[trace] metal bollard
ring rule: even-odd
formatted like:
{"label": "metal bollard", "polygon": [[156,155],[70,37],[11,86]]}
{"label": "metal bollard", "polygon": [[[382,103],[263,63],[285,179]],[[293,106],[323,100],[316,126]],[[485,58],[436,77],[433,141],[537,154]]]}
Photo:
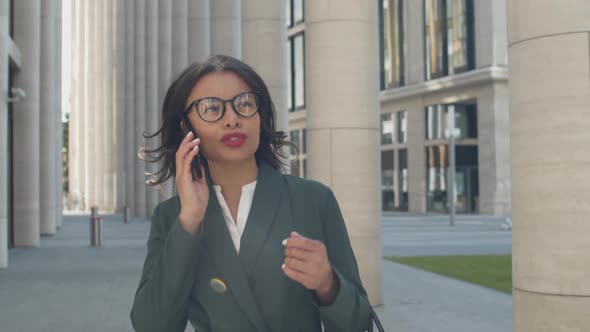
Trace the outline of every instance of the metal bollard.
{"label": "metal bollard", "polygon": [[130,219],[131,212],[130,207],[126,206],[124,208],[124,223],[128,223]]}
{"label": "metal bollard", "polygon": [[90,228],[90,238],[91,246],[102,246],[102,218],[98,216],[98,207],[91,207]]}

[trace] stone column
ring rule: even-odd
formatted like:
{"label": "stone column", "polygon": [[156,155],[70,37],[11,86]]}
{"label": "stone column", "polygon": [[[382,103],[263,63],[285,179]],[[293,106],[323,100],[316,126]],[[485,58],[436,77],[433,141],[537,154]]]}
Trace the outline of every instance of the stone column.
{"label": "stone column", "polygon": [[188,45],[189,41],[188,32],[188,0],[178,0],[173,1],[172,14],[172,77],[178,77],[188,64]]}
{"label": "stone column", "polygon": [[85,99],[87,103],[85,109],[88,121],[85,127],[88,134],[88,149],[86,154],[89,183],[89,190],[87,211],[90,207],[99,205],[98,195],[99,196],[98,180],[99,162],[96,158],[100,156],[98,141],[98,134],[102,128],[100,127],[98,114],[99,110],[98,103],[99,98],[98,93],[98,71],[99,69],[97,64],[99,60],[97,55],[99,48],[97,44],[98,36],[98,9],[99,3],[94,1],[88,1],[88,11],[86,17],[89,21],[87,50],[88,72],[87,70]]}
{"label": "stone column", "polygon": [[590,263],[590,246],[589,235],[590,195],[590,151],[587,146],[590,141],[590,50],[590,1],[572,1],[564,2],[545,0],[535,1],[533,7],[530,1],[516,0],[508,2],[509,78],[511,142],[513,239],[513,324],[515,332],[542,331],[590,331]]}
{"label": "stone column", "polygon": [[[146,65],[145,69],[146,77],[146,132],[151,135],[156,132],[158,128],[158,119],[160,114],[159,110],[158,93],[158,39],[159,35],[158,30],[158,0],[148,0],[146,3],[146,46],[145,50],[146,60]],[[144,185],[147,191],[146,209],[145,215],[150,217],[158,202],[158,191],[156,187]],[[153,163],[147,163],[143,162],[147,168],[147,172],[154,173],[157,171],[157,165]],[[147,140],[146,145],[150,147],[156,147],[155,143],[159,141],[156,138]],[[144,178],[144,183],[149,179]]]}
{"label": "stone column", "polygon": [[116,200],[115,210],[122,212],[125,205],[126,199],[125,178],[126,180],[125,165],[125,150],[127,143],[125,136],[127,130],[125,126],[126,106],[125,100],[126,96],[126,88],[125,84],[126,70],[126,46],[125,1],[115,0],[113,17],[114,17],[116,43],[114,49],[114,58],[116,62],[114,67],[115,75],[114,88],[115,110],[116,152],[116,168],[115,172]]}
{"label": "stone column", "polygon": [[89,69],[88,56],[88,44],[90,39],[89,30],[89,21],[88,17],[89,5],[87,0],[80,0],[79,19],[81,30],[80,42],[78,46],[79,50],[79,80],[77,85],[79,86],[78,101],[78,106],[76,110],[80,114],[79,127],[81,131],[79,134],[80,142],[80,186],[79,209],[83,211],[88,209],[89,204],[90,182],[88,166],[89,134],[87,129],[89,120],[88,113],[86,109],[88,101],[87,94],[88,87],[87,80],[87,73]]}
{"label": "stone column", "polygon": [[56,193],[55,212],[55,220],[57,229],[61,228],[63,224],[63,197],[64,193],[63,188],[63,148],[64,144],[63,137],[62,110],[62,95],[63,85],[62,68],[63,39],[62,35],[63,17],[62,13],[63,7],[63,0],[57,0],[55,19],[55,27],[57,39],[55,54],[55,65],[57,69],[56,77],[57,85],[55,103],[55,117],[56,129],[54,134],[58,142],[57,146],[55,147],[57,159],[56,168],[54,178],[54,192]]}
{"label": "stone column", "polygon": [[[8,48],[6,43],[9,33],[9,0],[0,0],[0,36],[4,37],[0,44],[0,91],[7,92],[9,88],[8,83],[9,70],[8,65]],[[5,268],[8,264],[8,219],[8,208],[7,204],[8,200],[8,182],[6,176],[0,176],[0,268]],[[7,174],[8,170],[8,164],[10,161],[8,155],[8,146],[7,135],[0,135],[0,147],[2,147],[2,153],[0,153],[0,174]],[[8,133],[8,109],[6,100],[7,94],[0,95],[0,132],[4,133]]]}
{"label": "stone column", "polygon": [[189,38],[188,49],[188,63],[200,62],[206,59],[210,53],[211,34],[209,14],[210,14],[210,0],[189,0],[188,5],[188,34]]}
{"label": "stone column", "polygon": [[55,138],[57,130],[55,117],[57,116],[56,103],[57,90],[56,85],[57,76],[56,59],[56,49],[57,35],[55,27],[57,0],[46,0],[41,2],[41,54],[40,59],[41,63],[40,80],[40,135],[38,144],[40,149],[40,171],[40,230],[41,234],[52,235],[56,233],[56,204],[55,185],[56,165],[59,161],[55,146],[56,142]]}
{"label": "stone column", "polygon": [[135,168],[136,158],[135,133],[136,124],[135,115],[135,92],[136,88],[135,79],[135,50],[134,43],[136,39],[135,34],[135,0],[127,0],[125,18],[126,16],[126,67],[125,90],[126,94],[125,121],[126,138],[125,139],[125,170],[126,206],[130,208],[133,215],[137,213],[135,202],[137,198],[135,187],[136,173]]}
{"label": "stone column", "polygon": [[103,108],[105,125],[103,141],[105,145],[104,152],[104,176],[103,180],[104,196],[104,210],[109,211],[114,211],[114,200],[115,196],[114,185],[114,176],[115,150],[118,143],[115,138],[114,110],[113,85],[114,68],[113,55],[113,22],[114,18],[113,13],[113,0],[105,0],[103,6],[103,27],[104,35],[102,41],[104,58],[103,91],[104,101]]}
{"label": "stone column", "polygon": [[40,170],[40,122],[39,99],[40,64],[41,58],[40,50],[41,42],[41,2],[34,0],[24,0],[14,2],[14,39],[20,50],[22,67],[14,79],[14,86],[21,88],[26,92],[26,98],[14,104],[14,158],[13,162],[14,180],[14,238],[15,246],[22,247],[34,247],[39,246],[40,240],[40,184],[39,180]]}
{"label": "stone column", "polygon": [[[159,84],[158,89],[158,109],[161,110],[161,109],[166,92],[173,79],[172,66],[172,41],[173,37],[172,30],[172,2],[168,0],[159,0],[158,45],[158,80]],[[160,200],[164,200],[171,197],[173,194],[173,188],[174,182],[172,177],[162,185],[163,196],[160,196]],[[161,117],[158,117],[158,127],[162,126]],[[159,163],[158,168],[162,167],[163,163]],[[160,139],[156,140],[160,145]]]}
{"label": "stone column", "polygon": [[106,66],[104,38],[106,31],[104,11],[106,0],[96,1],[94,16],[96,31],[96,37],[93,43],[95,50],[95,70],[94,74],[90,79],[94,85],[93,91],[95,95],[94,111],[93,111],[96,121],[93,133],[96,144],[95,154],[91,157],[91,161],[95,167],[96,191],[96,199],[95,204],[99,207],[100,211],[105,211],[106,207],[105,203],[106,166],[107,156],[106,149],[107,129],[105,113],[106,108],[105,85]]}
{"label": "stone column", "polygon": [[145,22],[146,20],[145,1],[137,1],[135,4],[135,82],[135,102],[132,110],[135,114],[135,142],[134,146],[135,154],[135,215],[142,217],[146,217],[146,207],[147,189],[145,184],[146,178],[145,174],[146,168],[145,162],[136,157],[138,149],[146,144],[142,134],[146,131],[146,71],[146,26]]}
{"label": "stone column", "polygon": [[305,10],[306,30],[306,95],[309,175],[332,188],[340,204],[357,260],[362,279],[372,305],[382,304],[381,283],[381,256],[379,186],[379,165],[378,148],[379,144],[378,65],[378,31],[377,2],[363,2],[351,0],[343,0],[335,2],[313,1],[306,2]]}
{"label": "stone column", "polygon": [[[242,58],[241,10],[241,0],[215,0],[210,2],[211,12],[211,54],[221,54],[233,56],[238,59]],[[286,30],[286,27],[281,27],[280,30]]]}
{"label": "stone column", "polygon": [[[243,60],[255,69],[265,82],[270,92],[276,111],[276,129],[283,131],[288,134],[287,77],[287,63],[286,6],[286,1],[260,0],[243,0],[242,5],[242,50]],[[283,161],[288,162],[288,159]]]}

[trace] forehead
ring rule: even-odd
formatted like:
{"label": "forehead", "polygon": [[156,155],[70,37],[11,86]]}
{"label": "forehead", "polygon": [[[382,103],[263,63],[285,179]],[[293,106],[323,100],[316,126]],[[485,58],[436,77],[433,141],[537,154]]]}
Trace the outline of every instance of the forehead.
{"label": "forehead", "polygon": [[225,71],[227,72],[216,72],[210,73],[204,76],[195,84],[187,101],[189,103],[193,100],[209,97],[217,97],[225,100],[230,99],[243,92],[250,90],[248,85],[235,73]]}

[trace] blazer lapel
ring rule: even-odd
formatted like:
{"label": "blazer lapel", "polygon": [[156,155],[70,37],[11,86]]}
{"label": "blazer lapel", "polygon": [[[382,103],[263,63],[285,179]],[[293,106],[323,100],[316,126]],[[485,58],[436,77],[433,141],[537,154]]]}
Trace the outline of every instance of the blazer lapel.
{"label": "blazer lapel", "polygon": [[208,253],[220,274],[221,279],[225,281],[228,289],[233,295],[235,299],[241,307],[248,318],[254,325],[258,331],[269,331],[265,323],[258,306],[241,263],[235,250],[218,201],[211,184],[210,178],[208,178],[210,197],[205,219],[206,221],[203,225],[204,238],[208,249]]}
{"label": "blazer lapel", "polygon": [[258,259],[260,252],[268,237],[277,213],[282,191],[284,179],[282,174],[263,161],[260,164],[258,177],[251,208],[241,240],[239,256],[247,276],[250,277]]}

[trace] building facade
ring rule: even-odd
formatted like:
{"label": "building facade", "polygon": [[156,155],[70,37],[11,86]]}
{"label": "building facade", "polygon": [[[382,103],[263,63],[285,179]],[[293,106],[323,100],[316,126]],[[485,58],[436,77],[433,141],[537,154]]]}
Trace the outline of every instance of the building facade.
{"label": "building facade", "polygon": [[0,268],[8,266],[8,247],[35,247],[39,245],[41,235],[53,235],[62,226],[62,142],[61,89],[61,1],[55,0],[44,1],[28,0],[1,0],[0,5],[0,83],[0,178]]}
{"label": "building facade", "polygon": [[[449,137],[445,135],[450,123],[449,114],[454,113],[455,126],[459,131],[456,146],[456,199],[458,212],[503,215],[510,215],[509,127],[507,81],[506,2],[502,0],[493,2],[466,0],[378,0],[380,49],[379,53],[380,107],[380,138],[376,148],[380,151],[381,169],[381,211],[447,212],[449,197]],[[305,51],[305,20],[302,0],[293,0],[288,14],[289,84],[289,124],[291,140],[299,145],[299,154],[292,150],[291,165],[294,175],[307,176],[306,89],[306,60],[310,57]]]}

